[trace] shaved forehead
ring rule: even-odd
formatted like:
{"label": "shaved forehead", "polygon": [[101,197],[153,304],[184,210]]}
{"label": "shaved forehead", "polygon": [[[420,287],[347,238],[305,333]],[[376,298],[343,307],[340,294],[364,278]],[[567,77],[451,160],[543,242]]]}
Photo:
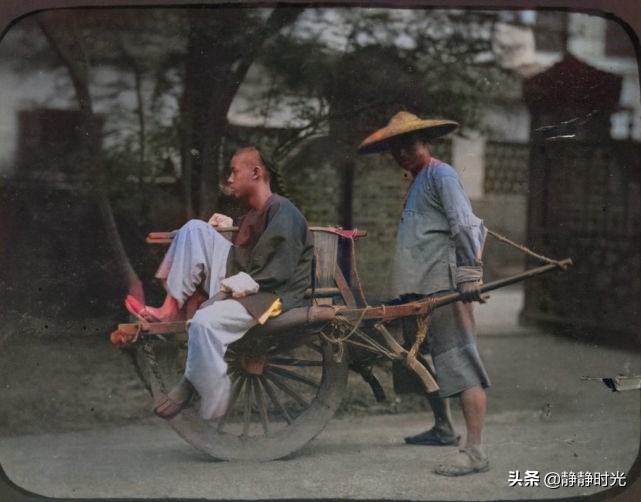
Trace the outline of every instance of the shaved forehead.
{"label": "shaved forehead", "polygon": [[255,147],[246,147],[240,149],[235,153],[233,157],[244,165],[249,167],[258,166],[264,167],[263,161],[259,152]]}

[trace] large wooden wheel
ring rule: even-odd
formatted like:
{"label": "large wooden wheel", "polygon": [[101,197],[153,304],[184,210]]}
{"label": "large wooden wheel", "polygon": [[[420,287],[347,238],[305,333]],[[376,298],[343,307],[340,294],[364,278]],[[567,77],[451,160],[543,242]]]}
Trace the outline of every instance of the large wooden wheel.
{"label": "large wooden wheel", "polygon": [[[297,330],[268,336],[253,336],[251,331],[242,339],[229,347],[226,357],[232,382],[232,393],[227,413],[218,424],[201,419],[198,413],[199,398],[169,422],[177,433],[196,448],[215,458],[223,460],[270,460],[284,457],[299,449],[322,431],[340,405],[347,382],[348,368],[348,357],[344,346],[329,342],[333,329],[329,325],[322,328]],[[153,397],[157,399],[171,388],[183,373],[186,353],[186,334],[162,338],[150,337],[138,345],[136,355],[142,377],[148,384]]]}

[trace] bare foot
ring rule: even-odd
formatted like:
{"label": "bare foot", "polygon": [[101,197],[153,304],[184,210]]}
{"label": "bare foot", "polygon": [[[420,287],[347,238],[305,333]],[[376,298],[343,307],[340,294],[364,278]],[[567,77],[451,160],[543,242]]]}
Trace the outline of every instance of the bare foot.
{"label": "bare foot", "polygon": [[176,300],[169,296],[167,296],[162,306],[158,308],[147,306],[131,295],[128,295],[125,300],[125,305],[128,311],[133,315],[146,322],[162,322],[181,321],[186,319],[184,312],[179,308]]}
{"label": "bare foot", "polygon": [[180,310],[168,309],[161,307],[155,308],[157,307],[144,306],[144,309],[140,313],[141,317],[145,318],[149,322],[165,322],[182,321],[186,320],[184,311]]}

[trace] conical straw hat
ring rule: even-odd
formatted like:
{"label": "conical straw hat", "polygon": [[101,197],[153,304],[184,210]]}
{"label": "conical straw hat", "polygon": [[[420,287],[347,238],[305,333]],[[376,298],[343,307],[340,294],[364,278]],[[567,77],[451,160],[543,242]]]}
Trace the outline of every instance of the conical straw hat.
{"label": "conical straw hat", "polygon": [[359,145],[358,150],[362,154],[377,153],[385,151],[389,149],[389,142],[391,138],[416,131],[424,131],[425,137],[431,139],[446,135],[459,127],[459,124],[453,121],[444,119],[422,119],[409,112],[401,111],[394,115],[390,120],[386,126],[376,131],[370,135]]}

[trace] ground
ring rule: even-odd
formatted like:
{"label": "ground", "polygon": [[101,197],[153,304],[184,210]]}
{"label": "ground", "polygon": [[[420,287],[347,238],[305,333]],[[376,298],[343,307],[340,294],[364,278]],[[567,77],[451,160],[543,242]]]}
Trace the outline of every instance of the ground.
{"label": "ground", "polygon": [[[130,351],[118,349],[109,343],[109,334],[116,324],[112,319],[102,318],[64,322],[22,315],[10,319],[6,319],[4,325],[10,327],[3,333],[0,373],[3,405],[0,409],[0,431],[4,434],[29,434],[43,432],[64,432],[84,430],[98,426],[122,425],[151,416],[152,401],[137,373]],[[383,366],[376,372],[386,389],[389,400],[385,403],[376,403],[371,391],[358,375],[351,375],[346,398],[338,414],[381,413],[400,413],[426,409],[426,401],[415,395],[395,396],[392,390],[391,367]]]}
{"label": "ground", "polygon": [[[389,403],[377,404],[359,376],[352,375],[342,409],[318,437],[287,459],[259,464],[248,462],[213,462],[179,437],[167,424],[151,415],[151,399],[137,375],[129,354],[111,346],[107,338],[115,320],[102,318],[76,322],[55,321],[22,315],[4,319],[5,330],[0,334],[2,402],[0,409],[0,461],[9,478],[19,485],[50,496],[237,498],[320,498],[442,500],[484,500],[561,497],[603,491],[595,486],[570,486],[558,490],[509,486],[510,476],[530,470],[580,473],[622,472],[632,481],[639,474],[632,465],[639,452],[639,392],[610,392],[600,381],[583,378],[641,373],[637,350],[622,349],[517,326],[487,305],[478,308],[480,323],[479,349],[492,378],[485,438],[491,461],[491,471],[463,480],[443,479],[431,471],[447,449],[404,446],[402,436],[423,430],[430,422],[423,400],[393,394],[389,369],[383,368],[377,372],[388,391]],[[458,430],[464,431],[459,407],[452,407]],[[513,301],[496,292],[491,301]]]}

